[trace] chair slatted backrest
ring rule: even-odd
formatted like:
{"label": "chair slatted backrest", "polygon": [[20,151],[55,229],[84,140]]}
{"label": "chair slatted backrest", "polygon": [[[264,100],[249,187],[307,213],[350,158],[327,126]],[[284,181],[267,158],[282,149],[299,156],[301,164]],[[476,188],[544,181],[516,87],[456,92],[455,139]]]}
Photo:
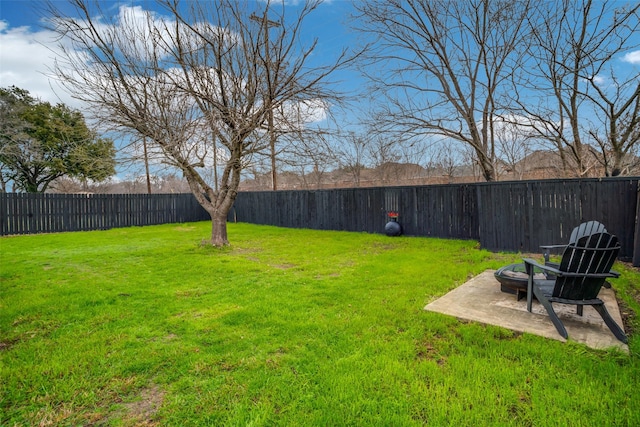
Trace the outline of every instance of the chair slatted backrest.
{"label": "chair slatted backrest", "polygon": [[589,277],[588,274],[599,273],[608,273],[616,260],[620,247],[617,236],[602,232],[580,237],[575,243],[567,246],[563,254],[559,268],[562,272],[586,274],[585,276],[575,277],[557,277],[553,293],[553,297],[575,300],[586,300],[596,298],[606,278]]}
{"label": "chair slatted backrest", "polygon": [[595,220],[591,220],[583,223],[573,229],[568,244],[575,244],[579,238],[590,235],[596,233],[606,233],[607,231],[603,224]]}

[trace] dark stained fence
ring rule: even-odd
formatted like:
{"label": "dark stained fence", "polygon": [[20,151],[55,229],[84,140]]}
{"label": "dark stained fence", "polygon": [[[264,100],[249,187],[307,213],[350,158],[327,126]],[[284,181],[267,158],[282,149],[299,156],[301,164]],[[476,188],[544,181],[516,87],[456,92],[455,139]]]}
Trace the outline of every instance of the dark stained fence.
{"label": "dark stained fence", "polygon": [[93,194],[89,195],[71,194],[32,194],[0,193],[0,235],[96,230],[113,228],[206,220],[210,217],[191,194]]}
{"label": "dark stained fence", "polygon": [[443,185],[439,186],[343,189],[307,191],[239,192],[232,213],[233,220],[258,224],[266,224],[286,227],[352,231],[375,233],[383,232],[390,212],[399,212],[404,234],[426,236],[444,236],[454,238],[477,238],[477,216],[475,210],[475,189],[467,185]]}
{"label": "dark stained fence", "polygon": [[[598,220],[621,239],[621,259],[633,259],[633,264],[640,267],[640,231],[636,219],[640,212],[640,178],[619,178],[529,181],[405,187],[364,188],[306,191],[240,192],[228,220],[296,228],[382,233],[390,211],[398,212],[404,235],[478,240],[483,248],[495,251],[539,252],[539,245],[566,243],[574,227],[583,221]],[[206,220],[211,219],[191,194],[129,195],[77,195],[0,193],[0,235],[89,230]]]}
{"label": "dark stained fence", "polygon": [[639,206],[639,178],[621,178],[526,181],[407,187],[366,188],[306,191],[240,192],[237,197],[231,219],[243,222],[298,228],[325,229],[383,233],[389,211],[397,211],[405,235],[478,240],[483,248],[495,251],[539,252],[539,246],[545,244],[558,244],[567,242],[573,228],[583,221],[597,220],[605,224],[609,232],[617,235],[621,243],[620,259],[633,259],[634,265],[640,265],[640,234],[636,222]]}
{"label": "dark stained fence", "polygon": [[583,221],[596,220],[604,224],[609,232],[618,236],[621,244],[620,258],[631,258],[638,242],[634,242],[636,224],[638,187],[639,179],[614,179],[592,180],[559,180],[498,183],[490,185],[478,183],[480,241],[482,246],[491,250],[505,250],[529,252],[536,252],[540,245],[567,242],[573,228]]}

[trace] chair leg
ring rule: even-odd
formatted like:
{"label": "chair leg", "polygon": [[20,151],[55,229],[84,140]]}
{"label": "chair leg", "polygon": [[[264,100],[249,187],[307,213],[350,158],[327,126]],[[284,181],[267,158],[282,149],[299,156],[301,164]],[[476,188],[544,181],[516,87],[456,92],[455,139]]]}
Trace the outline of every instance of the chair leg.
{"label": "chair leg", "polygon": [[533,287],[533,291],[535,295],[539,302],[543,305],[547,312],[551,320],[559,334],[566,339],[568,338],[568,334],[566,329],[554,310],[550,301],[545,297],[543,293],[538,287],[534,285]]}
{"label": "chair leg", "polygon": [[616,337],[616,338],[626,344],[628,340],[626,335],[622,329],[613,319],[608,312],[604,304],[595,304],[593,306],[603,319],[605,323]]}
{"label": "chair leg", "polygon": [[527,287],[527,309],[530,313],[532,311],[533,289],[533,266],[530,264],[525,262],[525,269],[528,276]]}
{"label": "chair leg", "polygon": [[583,316],[583,305],[579,304],[578,306],[577,304],[577,315],[582,316]]}

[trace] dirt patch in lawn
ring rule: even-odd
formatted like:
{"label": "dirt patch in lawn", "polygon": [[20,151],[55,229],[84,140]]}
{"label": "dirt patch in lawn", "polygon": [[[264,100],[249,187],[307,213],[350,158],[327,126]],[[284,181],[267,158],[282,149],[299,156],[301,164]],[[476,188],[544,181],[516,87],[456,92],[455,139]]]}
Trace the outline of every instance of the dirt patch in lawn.
{"label": "dirt patch in lawn", "polygon": [[[634,332],[634,324],[635,314],[631,308],[627,305],[625,301],[618,299],[618,303],[621,317],[623,322],[624,329],[627,335],[632,335]],[[633,297],[638,301],[638,296]]]}
{"label": "dirt patch in lawn", "polygon": [[140,391],[140,399],[135,401],[124,404],[122,410],[117,415],[127,421],[126,425],[143,426],[159,426],[159,422],[154,420],[156,414],[164,401],[165,392],[158,386],[154,384]]}
{"label": "dirt patch in lawn", "polygon": [[0,352],[7,350],[8,350],[19,340],[8,340],[4,341],[0,341]]}
{"label": "dirt patch in lawn", "polygon": [[[637,314],[626,302],[621,299],[617,297],[617,301],[619,306],[620,312],[621,317],[623,322],[624,328],[627,335],[633,335],[635,331],[636,319]],[[637,304],[640,305],[640,291],[633,289],[630,290],[630,295]],[[626,267],[630,269],[640,273],[640,268],[634,266],[630,263],[622,262]]]}

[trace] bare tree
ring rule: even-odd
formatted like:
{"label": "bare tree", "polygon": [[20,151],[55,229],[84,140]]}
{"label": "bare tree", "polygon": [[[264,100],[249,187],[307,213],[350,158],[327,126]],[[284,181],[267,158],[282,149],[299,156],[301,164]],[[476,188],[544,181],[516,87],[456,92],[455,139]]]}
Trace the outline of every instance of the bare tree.
{"label": "bare tree", "polygon": [[590,78],[589,82],[595,93],[588,96],[595,106],[594,122],[590,127],[589,134],[597,143],[601,150],[601,156],[606,176],[617,176],[622,174],[631,167],[633,154],[640,147],[640,71],[629,79],[620,82],[612,71],[609,78],[597,77]]}
{"label": "bare tree", "polygon": [[[285,104],[307,103],[338,98],[326,81],[331,73],[349,61],[344,52],[325,67],[311,67],[308,60],[316,45],[304,46],[300,39],[301,23],[321,2],[317,0],[306,1],[292,21],[282,2],[279,10],[270,2],[260,3],[232,0],[217,0],[213,2],[180,2],[176,0],[157,1],[165,15],[122,6],[118,16],[112,17],[100,9],[99,3],[86,0],[71,0],[73,15],[51,2],[52,29],[61,36],[60,45],[65,55],[54,71],[70,92],[90,106],[96,117],[107,123],[135,131],[161,150],[167,161],[181,170],[196,198],[212,217],[211,244],[228,245],[226,217],[236,197],[242,170],[253,155],[269,148],[263,130],[274,110]],[[210,155],[215,142],[225,153],[216,157],[225,159],[217,189],[206,181],[202,172],[205,157]],[[271,27],[269,19],[251,19],[251,16],[274,16],[280,25]]]}
{"label": "bare tree", "polygon": [[370,134],[373,134],[372,140],[368,147],[369,152],[368,156],[371,160],[374,176],[376,180],[383,184],[389,183],[392,179],[389,168],[385,167],[387,164],[400,162],[401,158],[398,145],[395,139],[386,139],[383,135],[377,134],[372,129],[368,129]]}
{"label": "bare tree", "polygon": [[[528,85],[519,80],[513,93],[519,93],[521,110],[531,118],[532,129],[540,136],[552,142],[561,156],[565,171],[581,176],[589,175],[597,162],[597,154],[588,144],[588,116],[605,113],[601,125],[609,128],[606,132],[614,139],[605,145],[621,151],[624,143],[617,128],[632,109],[621,97],[613,101],[614,106],[599,83],[600,74],[621,52],[638,46],[631,41],[640,27],[639,14],[640,4],[626,4],[617,1],[563,0],[559,2],[542,2],[538,13],[530,18],[531,36],[529,45],[530,55],[529,66],[522,69],[527,75]],[[592,97],[588,92],[590,87],[596,91]],[[635,94],[628,99],[632,105]],[[597,102],[595,108],[591,101]]]}
{"label": "bare tree", "polygon": [[285,103],[273,108],[267,121],[264,131],[269,140],[269,151],[264,153],[257,153],[253,156],[252,164],[256,170],[269,171],[270,183],[269,187],[273,190],[279,189],[277,174],[285,173],[291,178],[291,170],[301,171],[301,186],[307,186],[305,179],[305,170],[311,161],[316,167],[323,163],[321,170],[327,163],[327,150],[327,136],[335,131],[331,130],[326,124],[321,127],[311,125],[323,121],[334,121],[326,101],[319,99],[310,101],[293,103]]}
{"label": "bare tree", "polygon": [[328,140],[326,133],[314,132],[309,132],[305,133],[289,133],[285,135],[285,139],[289,138],[287,149],[282,151],[282,160],[290,169],[298,172],[303,187],[308,189],[313,188],[319,188],[329,169],[336,165],[336,159],[333,153],[333,149]]}
{"label": "bare tree", "polygon": [[461,155],[457,150],[452,150],[446,143],[442,142],[443,146],[439,149],[435,150],[434,154],[431,159],[430,165],[435,172],[436,176],[441,176],[446,179],[446,183],[450,184],[455,182],[455,179],[458,172],[458,169],[462,167],[460,159]]}
{"label": "bare tree", "polygon": [[500,101],[508,89],[506,84],[516,68],[522,66],[521,53],[518,48],[524,35],[525,20],[530,8],[530,1],[494,0],[430,0],[381,0],[356,3],[362,18],[361,30],[375,35],[378,39],[368,58],[382,74],[368,73],[378,93],[385,95],[378,118],[387,130],[418,135],[432,134],[445,136],[473,148],[485,180],[492,181],[496,179],[495,164],[496,158],[493,124],[495,116],[500,114]]}
{"label": "bare tree", "polygon": [[353,131],[347,131],[334,146],[331,154],[336,161],[340,168],[349,174],[353,180],[355,187],[360,187],[361,175],[367,161],[367,155],[370,142],[365,135],[357,133]]}
{"label": "bare tree", "polygon": [[514,179],[522,179],[526,170],[522,160],[532,153],[536,140],[527,125],[529,121],[527,117],[523,117],[507,116],[508,117],[497,118],[494,123],[496,139],[496,148],[500,158],[503,162],[502,170],[498,173],[507,174]]}

